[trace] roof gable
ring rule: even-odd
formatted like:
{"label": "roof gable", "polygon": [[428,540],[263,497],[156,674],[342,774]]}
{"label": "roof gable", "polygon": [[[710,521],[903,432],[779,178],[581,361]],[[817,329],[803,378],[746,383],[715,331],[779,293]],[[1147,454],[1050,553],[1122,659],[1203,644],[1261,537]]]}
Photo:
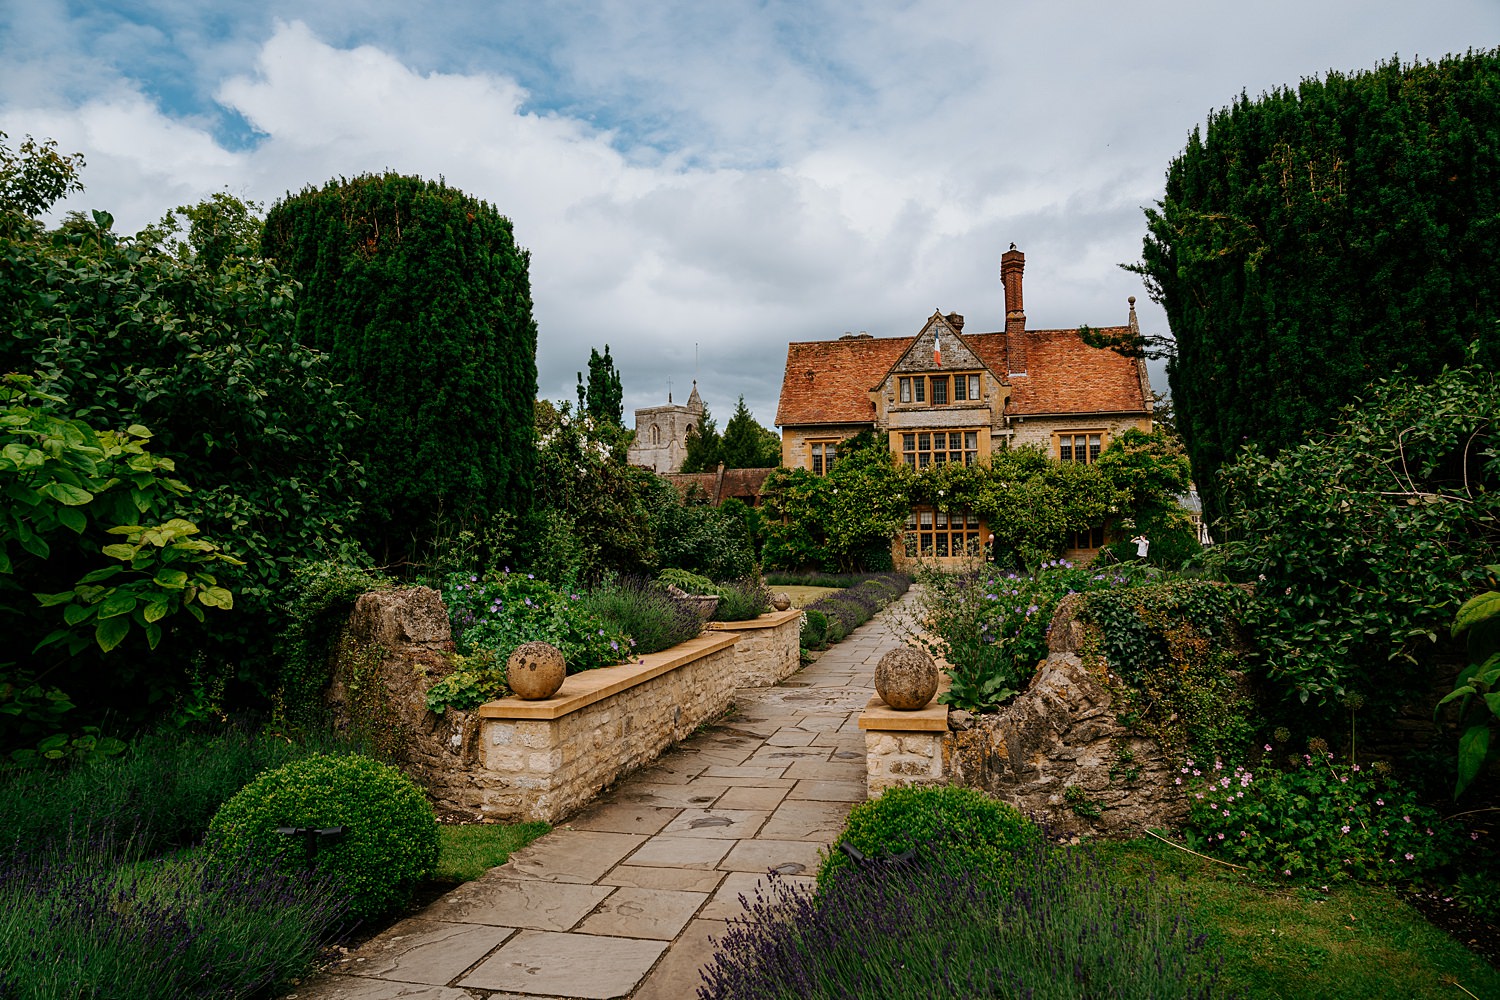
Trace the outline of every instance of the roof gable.
{"label": "roof gable", "polygon": [[908,348],[879,382],[872,384],[871,389],[877,388],[892,374],[919,373],[942,370],[969,370],[988,367],[961,335],[956,326],[937,310]]}

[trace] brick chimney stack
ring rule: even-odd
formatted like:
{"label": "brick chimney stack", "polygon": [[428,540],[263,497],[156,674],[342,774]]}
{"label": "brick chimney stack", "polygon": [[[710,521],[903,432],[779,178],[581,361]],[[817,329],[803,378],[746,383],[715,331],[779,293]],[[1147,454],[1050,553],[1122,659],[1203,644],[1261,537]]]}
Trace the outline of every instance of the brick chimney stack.
{"label": "brick chimney stack", "polygon": [[1001,276],[1005,294],[1006,321],[1005,332],[1009,334],[1022,332],[1025,328],[1025,320],[1022,285],[1024,266],[1024,253],[1016,249],[1016,245],[1012,243],[1009,250],[1002,254],[1001,263]]}
{"label": "brick chimney stack", "polygon": [[1012,243],[1009,250],[1001,255],[1001,277],[1004,288],[1006,312],[1005,327],[1009,374],[1024,374],[1027,369],[1024,335],[1026,321],[1023,302],[1022,283],[1024,267],[1024,254]]}

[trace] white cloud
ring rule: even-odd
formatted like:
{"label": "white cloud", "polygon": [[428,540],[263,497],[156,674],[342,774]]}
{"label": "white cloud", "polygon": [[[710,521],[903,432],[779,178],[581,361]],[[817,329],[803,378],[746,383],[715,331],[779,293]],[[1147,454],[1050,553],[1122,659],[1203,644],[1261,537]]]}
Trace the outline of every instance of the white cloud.
{"label": "white cloud", "polygon": [[[763,423],[773,418],[786,342],[861,330],[888,336],[911,332],[934,307],[966,313],[971,331],[1001,324],[998,255],[1013,240],[1028,252],[1026,304],[1033,326],[1120,322],[1134,293],[1147,328],[1165,329],[1136,279],[1113,266],[1139,255],[1142,206],[1159,196],[1165,166],[1209,108],[1318,70],[1369,66],[1396,50],[1435,55],[1495,36],[1500,18],[1479,0],[1448,0],[1446,19],[1402,6],[1342,1],[1314,9],[1282,0],[1248,14],[1201,4],[985,4],[922,0],[850,6],[835,3],[469,4],[413,9],[395,4],[321,7],[288,24],[299,3],[240,4],[221,26],[202,7],[158,0],[156,29],[112,22],[90,43],[88,24],[51,2],[0,42],[0,130],[49,136],[88,155],[87,194],[68,207],[108,207],[130,229],[221,188],[261,201],[342,175],[389,169],[445,179],[512,217],[519,243],[531,249],[543,395],[567,398],[591,348],[610,343],[632,407],[658,401],[670,376],[684,395],[699,344],[702,391],[723,417],[741,391]],[[168,112],[161,82],[128,64],[131,45],[151,43],[154,62],[185,61],[172,72],[264,135],[248,150],[228,150],[215,141],[211,116]],[[71,45],[93,54],[75,65],[61,61]]]}

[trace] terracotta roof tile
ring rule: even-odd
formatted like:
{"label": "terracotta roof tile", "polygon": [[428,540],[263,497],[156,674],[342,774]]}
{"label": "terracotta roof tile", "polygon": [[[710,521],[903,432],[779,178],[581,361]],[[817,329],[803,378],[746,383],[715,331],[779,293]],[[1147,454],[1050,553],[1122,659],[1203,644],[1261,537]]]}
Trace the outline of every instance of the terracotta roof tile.
{"label": "terracotta roof tile", "polygon": [[789,344],[783,385],[776,420],[778,426],[814,424],[873,423],[874,411],[868,392],[885,374],[912,342],[913,337],[897,338],[856,338],[814,342],[794,342]]}
{"label": "terracotta roof tile", "polygon": [[[1024,333],[1028,374],[1009,378],[1012,394],[1008,412],[1017,415],[1035,414],[1105,412],[1146,412],[1137,362],[1107,349],[1091,348],[1083,343],[1075,330],[1028,330]],[[1109,327],[1100,331],[1109,334],[1128,334],[1126,327]]]}
{"label": "terracotta roof tile", "polygon": [[[1052,413],[1146,412],[1137,362],[1108,350],[1087,347],[1074,329],[1024,331],[1027,374],[1009,377],[1006,335],[1002,331],[960,335],[992,372],[1012,386],[1009,413],[1020,415]],[[776,425],[781,426],[872,423],[874,414],[868,391],[880,382],[913,342],[913,337],[862,338],[790,343]],[[1105,333],[1127,333],[1126,327],[1102,328]]]}

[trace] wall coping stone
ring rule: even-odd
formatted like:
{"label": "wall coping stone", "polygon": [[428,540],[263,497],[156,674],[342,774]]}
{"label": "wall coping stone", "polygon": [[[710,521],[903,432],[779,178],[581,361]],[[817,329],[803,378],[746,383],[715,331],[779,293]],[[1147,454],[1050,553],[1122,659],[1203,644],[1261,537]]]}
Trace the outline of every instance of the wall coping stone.
{"label": "wall coping stone", "polygon": [[763,614],[755,619],[740,621],[711,621],[706,624],[705,629],[712,631],[742,631],[773,628],[780,626],[789,620],[802,614],[802,610],[794,608],[783,611],[774,611]]}
{"label": "wall coping stone", "polygon": [[478,718],[554,721],[602,700],[642,684],[682,666],[737,643],[741,637],[738,633],[717,632],[711,635],[704,634],[660,652],[642,655],[638,662],[583,671],[566,677],[560,690],[550,699],[528,701],[512,696],[483,704],[475,711]]}
{"label": "wall coping stone", "polygon": [[899,710],[891,708],[877,695],[872,695],[866,707],[861,713],[858,720],[858,729],[879,732],[910,732],[929,731],[946,732],[948,728],[948,705],[931,702],[924,708],[917,710]]}

